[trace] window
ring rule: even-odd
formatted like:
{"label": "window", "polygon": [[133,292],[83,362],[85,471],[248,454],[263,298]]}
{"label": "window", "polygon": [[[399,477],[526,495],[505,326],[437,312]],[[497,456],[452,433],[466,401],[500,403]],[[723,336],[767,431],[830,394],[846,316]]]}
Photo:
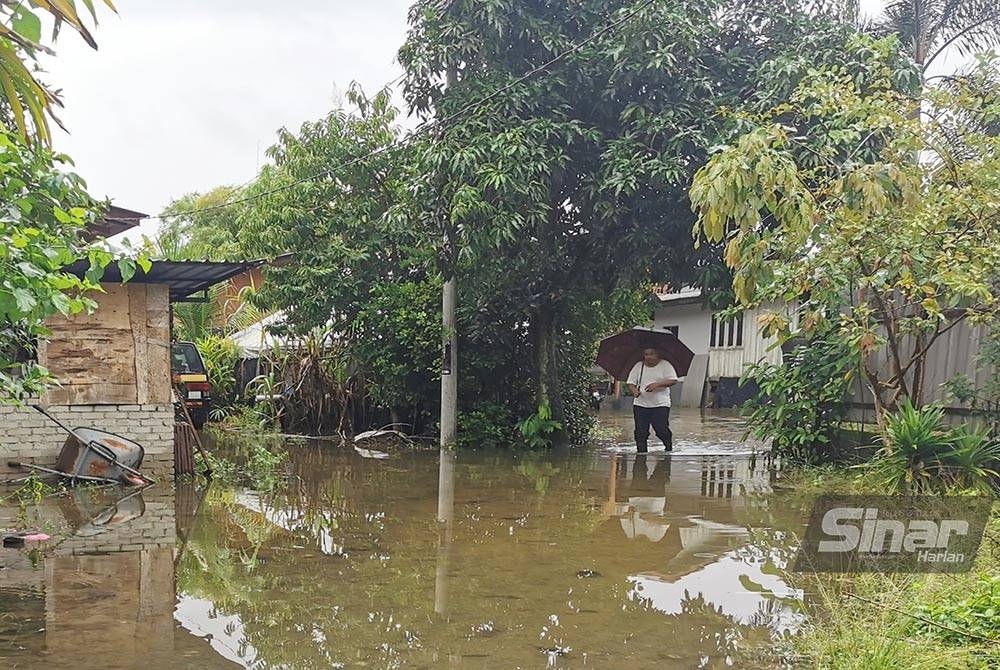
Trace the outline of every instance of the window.
{"label": "window", "polygon": [[713,314],[711,323],[710,342],[710,347],[715,348],[731,348],[743,346],[743,332],[744,326],[742,314],[730,319],[723,320],[718,314]]}
{"label": "window", "polygon": [[663,326],[663,329],[672,333],[675,337],[679,337],[679,326],[673,325],[671,326]]}

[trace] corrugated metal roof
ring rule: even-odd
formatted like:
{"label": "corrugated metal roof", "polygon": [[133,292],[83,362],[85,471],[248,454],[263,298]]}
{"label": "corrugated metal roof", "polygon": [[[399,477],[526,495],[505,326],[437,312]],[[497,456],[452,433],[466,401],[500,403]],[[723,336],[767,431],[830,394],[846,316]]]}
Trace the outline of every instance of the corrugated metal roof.
{"label": "corrugated metal roof", "polygon": [[105,215],[86,228],[83,234],[84,240],[91,241],[110,237],[130,229],[139,225],[141,219],[149,218],[149,215],[136,211],[112,205]]}
{"label": "corrugated metal roof", "polygon": [[[138,267],[130,282],[149,284],[167,284],[170,288],[170,301],[178,301],[225,281],[249,269],[263,264],[259,260],[239,262],[179,261],[155,260],[148,273]],[[106,268],[101,281],[108,283],[122,283],[122,278],[119,266],[113,263]],[[65,271],[82,278],[90,267],[89,261],[81,260],[67,267]]]}
{"label": "corrugated metal roof", "polygon": [[676,291],[662,292],[656,292],[655,295],[663,304],[669,302],[674,303],[696,302],[700,300],[702,296],[702,290],[699,288],[694,288],[685,286]]}

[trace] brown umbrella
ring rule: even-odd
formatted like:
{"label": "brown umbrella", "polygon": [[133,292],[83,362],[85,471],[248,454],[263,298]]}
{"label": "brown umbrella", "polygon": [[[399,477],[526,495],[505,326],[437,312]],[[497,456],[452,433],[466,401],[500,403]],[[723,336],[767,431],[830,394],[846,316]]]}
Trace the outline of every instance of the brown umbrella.
{"label": "brown umbrella", "polygon": [[695,354],[671,332],[665,330],[659,331],[647,328],[635,328],[601,340],[596,363],[618,380],[625,380],[636,363],[642,360],[643,349],[656,348],[663,359],[671,363],[679,377],[685,376],[688,372]]}

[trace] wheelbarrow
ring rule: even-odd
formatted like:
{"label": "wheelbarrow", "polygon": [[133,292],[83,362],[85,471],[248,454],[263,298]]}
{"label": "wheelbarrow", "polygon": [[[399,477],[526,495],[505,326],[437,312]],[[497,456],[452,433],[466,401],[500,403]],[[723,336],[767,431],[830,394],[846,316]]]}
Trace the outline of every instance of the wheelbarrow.
{"label": "wheelbarrow", "polygon": [[142,486],[156,482],[138,470],[144,456],[144,448],[136,442],[111,433],[93,428],[70,428],[52,416],[38,405],[32,407],[48,418],[69,434],[59,455],[54,469],[27,463],[8,463],[12,467],[21,467],[67,478],[72,482],[76,480],[106,483],[118,483],[123,482]]}

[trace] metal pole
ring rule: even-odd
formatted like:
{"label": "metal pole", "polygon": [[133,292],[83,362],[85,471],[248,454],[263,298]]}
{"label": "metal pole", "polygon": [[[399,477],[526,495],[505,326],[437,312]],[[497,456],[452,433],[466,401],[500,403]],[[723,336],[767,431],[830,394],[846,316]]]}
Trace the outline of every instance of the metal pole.
{"label": "metal pole", "polygon": [[447,609],[448,595],[448,572],[452,538],[454,509],[455,462],[456,455],[453,449],[447,448],[440,449],[438,501],[437,519],[438,523],[438,545],[435,580],[435,598],[434,607],[437,614],[444,615]]}

